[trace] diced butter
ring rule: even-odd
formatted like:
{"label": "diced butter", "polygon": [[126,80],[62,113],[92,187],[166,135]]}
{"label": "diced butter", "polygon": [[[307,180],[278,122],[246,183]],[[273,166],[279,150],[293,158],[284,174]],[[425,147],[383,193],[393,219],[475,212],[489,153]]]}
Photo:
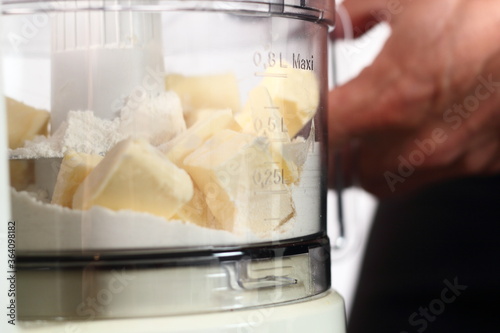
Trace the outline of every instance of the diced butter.
{"label": "diced butter", "polygon": [[167,157],[177,165],[182,167],[182,163],[185,157],[201,145],[214,134],[224,129],[230,129],[239,130],[239,125],[234,120],[230,109],[213,111],[212,113],[195,124],[186,131],[172,140],[160,148],[165,153]]}
{"label": "diced butter", "polygon": [[271,145],[271,150],[272,158],[274,162],[277,169],[280,170],[286,184],[292,184],[298,181],[300,176],[299,169],[295,163],[293,162],[293,158],[290,158],[286,153],[286,146],[291,143],[272,142]]}
{"label": "diced butter", "polygon": [[73,151],[68,151],[65,155],[61,163],[51,202],[53,204],[57,204],[62,206],[71,208],[74,194],[78,187],[87,176],[103,158],[101,155],[92,155],[84,153],[80,153]]}
{"label": "diced butter", "polygon": [[[37,109],[15,100],[9,97],[5,97],[7,113],[7,122],[9,146],[10,149],[15,149],[23,146],[25,141],[33,139],[36,135],[47,135],[50,115],[48,111]],[[10,178],[10,185],[17,190],[23,190],[34,181],[34,165],[33,161],[27,160],[9,160]]]}
{"label": "diced butter", "polygon": [[150,143],[156,146],[166,142],[186,130],[186,125],[180,100],[177,94],[173,92],[163,92],[156,95],[145,97],[143,101],[135,104],[130,101],[120,112],[120,121],[119,132],[126,137],[132,136],[136,137],[140,136],[148,139]]}
{"label": "diced butter", "polygon": [[256,137],[250,134],[240,133],[230,130],[222,130],[207,141],[184,159],[184,165],[196,184],[204,194],[207,205],[224,230],[240,234],[250,230],[261,236],[267,235],[292,218],[295,212],[290,190],[284,182],[281,172],[275,165],[270,152],[268,139],[261,137]]}
{"label": "diced butter", "polygon": [[6,96],[5,98],[7,113],[8,124],[9,144],[9,148],[14,149],[23,146],[25,141],[33,139],[37,135],[47,135],[49,118],[50,118],[50,114],[48,111],[37,109],[20,102]]}
{"label": "diced butter", "polygon": [[195,184],[193,198],[178,211],[173,217],[173,219],[177,219],[196,224],[205,227],[215,229],[222,229],[222,226],[214,216],[208,207],[204,195],[199,188]]}
{"label": "diced butter", "polygon": [[193,184],[188,174],[170,161],[159,151],[143,139],[130,138],[120,142],[110,150],[101,162],[96,166],[79,186],[73,198],[73,208],[86,210],[95,205],[103,206],[113,210],[130,210],[149,213],[169,219],[183,206],[193,198]]}
{"label": "diced butter", "polygon": [[264,136],[269,139],[273,160],[278,168],[282,170],[283,175],[287,184],[295,183],[299,178],[299,171],[292,159],[284,157],[284,145],[290,143],[290,139],[283,117],[276,106],[275,107],[266,88],[262,86],[258,86],[250,91],[248,100],[241,112],[235,115],[235,119],[242,128],[242,132],[249,133],[259,136]]}
{"label": "diced butter", "polygon": [[279,108],[289,132],[289,136],[292,138],[313,118],[319,105],[319,86],[314,72],[308,70],[296,69],[289,65],[285,68],[279,67],[270,67],[266,72],[273,75],[266,76],[262,81],[261,85],[268,89],[275,106]]}
{"label": "diced butter", "polygon": [[19,191],[25,190],[28,186],[33,183],[35,179],[34,172],[34,160],[9,160],[10,185],[14,188]]}
{"label": "diced butter", "polygon": [[184,118],[186,123],[186,127],[189,128],[198,122],[208,117],[215,112],[219,110],[216,109],[200,109],[195,112],[186,113],[184,114]]}
{"label": "diced butter", "polygon": [[240,99],[238,85],[236,78],[232,73],[224,74],[198,76],[186,76],[175,74],[167,75],[165,81],[167,90],[173,90],[179,95],[185,113],[191,113],[203,109],[223,109],[228,108],[236,113],[240,108]]}
{"label": "diced butter", "polygon": [[249,92],[248,99],[241,112],[240,112],[235,115],[235,119],[242,128],[242,132],[254,134],[258,136],[265,136],[273,141],[288,142],[290,141],[287,128],[283,120],[283,118],[278,108],[274,105],[270,95],[266,88],[262,86],[257,86]]}

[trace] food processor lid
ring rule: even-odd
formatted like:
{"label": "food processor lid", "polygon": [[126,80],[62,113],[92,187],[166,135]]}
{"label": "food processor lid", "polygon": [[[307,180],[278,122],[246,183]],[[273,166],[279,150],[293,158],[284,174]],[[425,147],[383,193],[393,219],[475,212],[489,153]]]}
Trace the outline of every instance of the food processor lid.
{"label": "food processor lid", "polygon": [[[111,1],[107,0],[61,0],[57,1],[23,0],[3,0],[3,13],[14,14],[23,14],[40,12],[44,12],[50,10],[74,11],[91,9],[94,10],[109,10],[120,11],[124,10],[147,11],[170,11],[185,10],[231,12],[239,14],[256,15],[272,15],[288,17],[318,22],[323,22],[332,26],[335,21],[335,8],[334,1],[318,0],[158,0],[154,1],[150,0],[137,0],[123,1],[115,0]],[[31,6],[35,1],[40,6]]]}

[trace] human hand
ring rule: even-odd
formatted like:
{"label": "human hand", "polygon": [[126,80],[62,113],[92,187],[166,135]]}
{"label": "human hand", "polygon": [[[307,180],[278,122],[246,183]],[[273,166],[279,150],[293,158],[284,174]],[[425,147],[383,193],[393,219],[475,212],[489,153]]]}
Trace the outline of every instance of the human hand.
{"label": "human hand", "polygon": [[409,191],[434,182],[461,176],[496,173],[500,170],[500,2],[496,0],[345,0],[344,5],[350,15],[356,35],[360,35],[373,26],[376,18],[384,18],[390,24],[392,33],[374,62],[351,81],[333,90],[329,96],[329,113],[328,122],[331,148],[341,149],[347,145],[356,147],[352,152],[352,171],[362,187],[378,196],[384,196]]}

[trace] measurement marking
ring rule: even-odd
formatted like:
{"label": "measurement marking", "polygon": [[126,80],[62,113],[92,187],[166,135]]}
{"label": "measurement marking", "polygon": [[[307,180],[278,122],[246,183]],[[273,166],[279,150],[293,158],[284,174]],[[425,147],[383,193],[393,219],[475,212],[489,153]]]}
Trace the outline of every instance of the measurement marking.
{"label": "measurement marking", "polygon": [[283,78],[287,78],[287,74],[270,73],[264,72],[257,72],[253,75],[260,77],[266,77]]}
{"label": "measurement marking", "polygon": [[290,193],[286,190],[282,190],[276,191],[278,190],[260,190],[258,191],[254,191],[254,194],[264,193],[277,194],[287,194]]}
{"label": "measurement marking", "polygon": [[[264,268],[252,269],[252,272],[259,272],[273,270],[273,271],[277,268],[281,269],[282,271],[287,269],[291,269],[294,267],[289,265],[290,266],[273,266]],[[286,275],[281,275],[284,276],[288,276],[288,274],[284,274]]]}

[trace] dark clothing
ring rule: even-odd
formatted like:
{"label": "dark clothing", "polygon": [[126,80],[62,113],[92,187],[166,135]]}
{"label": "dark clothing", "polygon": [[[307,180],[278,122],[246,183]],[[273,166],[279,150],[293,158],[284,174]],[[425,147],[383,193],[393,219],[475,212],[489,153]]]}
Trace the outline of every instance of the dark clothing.
{"label": "dark clothing", "polygon": [[381,201],[376,214],[367,246],[359,283],[349,322],[348,333],[378,333],[423,332],[458,333],[463,332],[480,333],[500,332],[500,174],[492,177],[471,178],[451,181],[427,188],[417,193]]}

